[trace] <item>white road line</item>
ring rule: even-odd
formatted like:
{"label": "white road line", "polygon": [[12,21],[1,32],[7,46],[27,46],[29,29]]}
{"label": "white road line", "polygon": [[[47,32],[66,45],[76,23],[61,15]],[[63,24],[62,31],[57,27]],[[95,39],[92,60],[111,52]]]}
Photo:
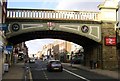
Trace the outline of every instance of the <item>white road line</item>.
{"label": "white road line", "polygon": [[44,75],[47,80],[48,80],[48,78],[46,74],[43,69],[42,67],[43,73]]}
{"label": "white road line", "polygon": [[48,78],[45,72],[43,70],[43,73],[46,79],[48,80]]}
{"label": "white road line", "polygon": [[33,81],[32,75],[30,69],[29,71],[30,81]]}
{"label": "white road line", "polygon": [[83,77],[72,72],[68,70],[64,69],[63,70],[75,76],[87,81],[91,81]]}

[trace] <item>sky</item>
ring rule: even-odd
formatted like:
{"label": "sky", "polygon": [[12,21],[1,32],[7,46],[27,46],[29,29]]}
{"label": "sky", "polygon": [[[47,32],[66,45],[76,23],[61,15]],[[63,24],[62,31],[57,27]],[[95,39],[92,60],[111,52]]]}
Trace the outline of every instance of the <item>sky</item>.
{"label": "sky", "polygon": [[25,42],[28,48],[28,54],[35,54],[39,51],[43,49],[41,48],[45,45],[50,44],[48,43],[53,43],[54,41],[54,39],[37,39],[28,41]]}
{"label": "sky", "polygon": [[[105,1],[103,0],[8,0],[8,8],[19,8],[34,9],[46,9],[61,10],[73,10],[88,11],[98,11],[100,10],[96,7],[103,2]],[[54,39],[37,39],[35,40],[27,41],[26,44],[28,48],[29,51],[28,52],[29,54],[33,54],[38,52],[38,50],[41,50],[43,45],[50,43],[53,43]]]}
{"label": "sky", "polygon": [[8,7],[13,8],[30,8],[35,9],[33,8],[37,9],[35,8],[40,9],[50,9],[65,10],[92,10],[90,11],[94,10],[98,10],[97,6],[102,2],[105,0],[7,0],[9,1],[8,6]]}

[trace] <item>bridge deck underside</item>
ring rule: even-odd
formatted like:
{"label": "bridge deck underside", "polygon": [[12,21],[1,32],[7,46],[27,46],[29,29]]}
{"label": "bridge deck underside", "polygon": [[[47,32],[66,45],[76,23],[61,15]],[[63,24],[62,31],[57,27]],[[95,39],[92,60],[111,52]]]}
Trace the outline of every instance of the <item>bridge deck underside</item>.
{"label": "bridge deck underside", "polygon": [[100,24],[101,22],[100,21],[96,21],[86,20],[64,20],[60,19],[62,20],[58,19],[36,19],[32,18],[34,19],[29,18],[31,19],[27,18],[29,19],[24,18],[20,19],[14,18],[7,18],[6,21],[7,23],[16,22],[36,22],[34,23],[40,22],[44,23],[45,22],[56,22],[69,23],[78,23],[91,24]]}
{"label": "bridge deck underside", "polygon": [[88,38],[78,35],[71,33],[64,32],[58,31],[51,31],[47,30],[49,31],[37,31],[33,32],[25,33],[15,36],[12,37],[8,39],[8,41],[14,44],[21,43],[21,42],[35,39],[52,38],[55,39],[61,39],[76,43],[83,46],[89,46],[97,44],[96,42]]}

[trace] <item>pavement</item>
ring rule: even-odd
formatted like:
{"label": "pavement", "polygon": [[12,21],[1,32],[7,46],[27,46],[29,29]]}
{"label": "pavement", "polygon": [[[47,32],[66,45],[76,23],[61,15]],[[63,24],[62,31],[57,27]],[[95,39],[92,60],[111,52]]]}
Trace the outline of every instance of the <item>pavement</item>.
{"label": "pavement", "polygon": [[[27,78],[26,76],[25,78],[25,66],[24,62],[20,62],[15,64],[14,64],[10,66],[8,72],[6,72],[4,73],[2,81],[11,81],[9,80],[13,81],[15,80],[18,81],[32,81],[32,76],[29,68],[27,75],[28,74]],[[27,64],[26,63],[26,65],[27,65]]]}
{"label": "pavement", "polygon": [[[10,80],[14,80],[12,79],[19,81],[17,80],[23,81],[24,79],[25,74],[24,69],[24,63],[17,63],[15,64],[11,66],[10,65],[9,71],[4,73],[3,78],[3,80],[1,81]],[[88,67],[83,66],[79,64],[72,64],[73,69],[74,68],[78,68],[93,72],[104,75],[109,76],[113,78],[118,79],[119,76],[120,78],[119,73],[120,72],[114,71],[105,70],[97,69],[91,69]],[[32,81],[32,78],[30,70],[29,73],[29,80]],[[71,64],[69,63],[62,63],[63,65],[67,65],[71,67]]]}
{"label": "pavement", "polygon": [[90,69],[90,67],[86,67],[82,65],[78,64],[72,64],[72,67],[70,63],[63,63],[61,64],[65,65],[75,68],[81,69],[92,72],[103,75],[111,77],[115,79],[119,79],[120,75],[120,72],[116,71],[105,70],[99,69]]}
{"label": "pavement", "polygon": [[19,80],[23,81],[24,77],[24,63],[22,61],[21,63],[17,63],[10,66],[8,70],[8,72],[6,72],[3,74],[3,78],[2,81],[9,80]]}

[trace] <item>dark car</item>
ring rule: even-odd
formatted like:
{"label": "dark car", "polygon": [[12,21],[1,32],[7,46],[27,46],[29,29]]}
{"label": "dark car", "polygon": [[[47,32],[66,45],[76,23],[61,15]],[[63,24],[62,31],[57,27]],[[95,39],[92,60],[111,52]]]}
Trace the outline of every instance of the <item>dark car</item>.
{"label": "dark car", "polygon": [[35,58],[29,58],[29,63],[35,63]]}
{"label": "dark car", "polygon": [[58,71],[62,72],[63,71],[63,67],[60,61],[58,60],[49,60],[47,64],[47,70],[50,71]]}

